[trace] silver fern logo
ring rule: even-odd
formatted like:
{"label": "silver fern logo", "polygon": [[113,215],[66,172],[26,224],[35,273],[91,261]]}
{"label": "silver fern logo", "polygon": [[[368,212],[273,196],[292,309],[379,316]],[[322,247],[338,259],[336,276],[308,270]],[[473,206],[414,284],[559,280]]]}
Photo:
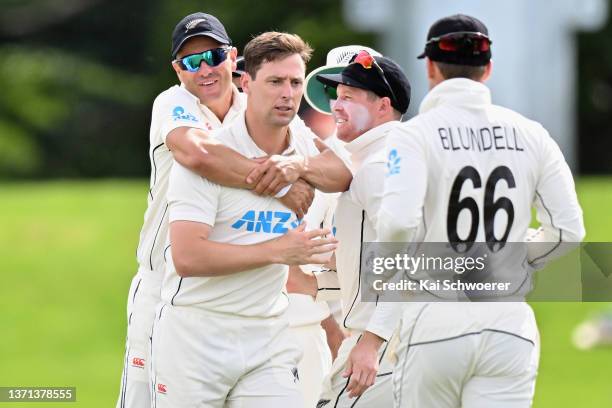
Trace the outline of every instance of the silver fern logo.
{"label": "silver fern logo", "polygon": [[400,173],[400,168],[401,156],[400,158],[396,149],[392,149],[389,154],[387,164],[387,172],[386,176],[389,176]]}
{"label": "silver fern logo", "polygon": [[339,64],[343,64],[347,65],[349,64],[351,59],[358,53],[353,50],[348,50],[350,51],[345,51],[338,56],[337,63]]}
{"label": "silver fern logo", "polygon": [[198,19],[196,19],[189,22],[185,25],[185,30],[188,31],[194,28],[199,24],[202,22],[206,22],[206,19],[202,18]]}

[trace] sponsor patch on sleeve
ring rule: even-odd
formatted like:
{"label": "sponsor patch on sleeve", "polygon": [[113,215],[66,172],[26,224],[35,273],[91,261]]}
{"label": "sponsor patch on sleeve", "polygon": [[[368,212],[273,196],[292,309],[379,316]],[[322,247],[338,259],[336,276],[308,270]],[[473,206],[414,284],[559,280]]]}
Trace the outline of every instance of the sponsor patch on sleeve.
{"label": "sponsor patch on sleeve", "polygon": [[172,116],[174,121],[180,120],[184,120],[194,122],[198,122],[198,119],[192,114],[188,112],[186,112],[185,108],[181,106],[177,106],[173,108],[172,112]]}

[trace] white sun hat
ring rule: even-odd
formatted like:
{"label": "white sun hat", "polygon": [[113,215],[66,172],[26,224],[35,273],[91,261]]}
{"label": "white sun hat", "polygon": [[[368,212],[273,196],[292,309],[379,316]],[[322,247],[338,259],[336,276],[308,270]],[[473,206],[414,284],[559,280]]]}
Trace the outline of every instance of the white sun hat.
{"label": "white sun hat", "polygon": [[330,97],[326,94],[324,85],[314,77],[318,74],[336,74],[341,72],[343,68],[347,66],[354,55],[363,50],[367,51],[371,56],[382,56],[380,53],[368,47],[359,45],[348,45],[334,48],[327,53],[326,65],[317,68],[308,74],[305,80],[305,91],[304,95],[306,100],[311,107],[317,111],[327,115],[331,115]]}

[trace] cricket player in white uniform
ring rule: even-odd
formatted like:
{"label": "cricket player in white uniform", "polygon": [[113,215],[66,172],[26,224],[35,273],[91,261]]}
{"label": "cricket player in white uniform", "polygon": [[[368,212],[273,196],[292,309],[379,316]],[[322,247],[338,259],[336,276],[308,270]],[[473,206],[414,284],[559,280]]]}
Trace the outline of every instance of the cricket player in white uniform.
{"label": "cricket player in white uniform", "polygon": [[[391,381],[392,366],[385,356],[387,343],[395,329],[396,321],[371,324],[370,319],[378,305],[361,301],[360,286],[362,255],[362,243],[375,240],[375,225],[384,186],[380,181],[384,179],[386,162],[384,152],[386,138],[389,132],[400,124],[399,120],[408,108],[410,99],[410,84],[401,69],[394,61],[384,57],[374,57],[364,50],[354,56],[354,60],[338,74],[318,74],[316,79],[338,93],[332,108],[337,125],[338,138],[347,143],[346,148],[349,152],[354,172],[354,178],[348,191],[341,194],[335,214],[336,237],[341,240],[336,255],[337,271],[318,272],[314,278],[304,274],[300,277],[292,275],[292,279],[301,280],[304,292],[323,300],[338,293],[342,299],[343,313],[343,325],[351,333],[341,346],[329,377],[325,381],[318,407],[350,407],[354,406],[375,407],[387,407],[393,404]],[[373,358],[367,361],[360,358],[365,352],[361,350],[372,351]]]}
{"label": "cricket player in white uniform", "polygon": [[[335,74],[340,73],[359,52],[365,50],[371,55],[377,57],[382,55],[377,51],[369,47],[361,45],[348,45],[334,48],[329,51],[326,57],[326,64],[311,71],[306,77],[304,97],[307,103],[315,110],[322,114],[333,116],[332,107],[336,100],[337,95],[335,89],[318,81],[315,77],[320,74]],[[333,134],[325,138],[325,142],[350,168],[350,156],[345,148],[345,143],[338,138],[337,133],[337,129],[335,129]]]}
{"label": "cricket player in white uniform", "polygon": [[[222,24],[213,16],[203,13],[195,13],[187,16],[178,23],[173,34],[172,48],[173,66],[181,83],[161,93],[154,101],[150,137],[151,176],[147,207],[137,252],[139,267],[130,287],[127,312],[128,328],[124,366],[117,408],[138,408],[151,407],[149,379],[149,341],[156,305],[160,300],[160,287],[165,265],[164,250],[168,227],[168,207],[166,197],[169,173],[174,159],[186,167],[222,184],[238,187],[253,188],[259,179],[254,179],[249,185],[244,178],[259,165],[209,137],[209,131],[232,122],[246,108],[246,99],[231,83],[231,73],[235,67],[236,52]],[[304,181],[294,182],[289,192],[280,199],[302,217],[311,203],[313,191]],[[303,171],[313,185],[322,184],[331,190],[344,188],[351,176],[346,169],[342,175],[334,174],[334,169],[325,170],[311,178],[309,173],[315,173],[310,168]],[[330,150],[320,154],[321,161],[310,159],[311,168],[324,167],[337,159]],[[292,126],[303,129],[303,124],[297,117]],[[274,195],[286,185],[278,183]]]}
{"label": "cricket player in white uniform", "polygon": [[[304,400],[304,407],[308,408],[316,406],[322,391],[323,381],[330,371],[332,360],[336,358],[340,346],[346,336],[338,323],[341,319],[341,308],[339,300],[330,300],[330,302],[315,302],[313,297],[302,293],[292,293],[290,286],[292,281],[288,281],[287,287],[289,294],[290,303],[287,313],[293,335],[300,344],[304,354],[298,366],[300,385]],[[319,73],[338,73],[360,49],[371,49],[361,46],[352,45],[334,48],[328,52],[326,65],[313,70],[306,78],[304,95],[307,102],[316,109],[320,110],[317,105],[313,105],[313,98],[322,105],[325,114],[331,114],[329,100],[322,85],[313,78]],[[323,227],[332,227],[334,213],[336,206],[338,194],[322,194],[318,192],[305,217],[306,222],[311,226],[323,223]],[[350,166],[350,159],[343,145],[335,136],[325,139],[326,144]],[[309,274],[322,269],[320,265],[290,266],[290,272],[299,273],[303,271]]]}
{"label": "cricket player in white uniform", "polygon": [[[289,293],[289,306],[287,310],[290,331],[303,353],[298,365],[299,385],[303,399],[302,407],[311,407],[315,406],[321,391],[323,379],[329,372],[332,360],[344,336],[329,307],[325,302],[315,302],[311,296],[293,293]],[[304,218],[307,224],[312,227],[331,228],[336,199],[336,194],[324,193],[317,191],[315,197]],[[299,163],[303,163],[304,158],[298,155],[286,156],[273,156],[267,161],[262,163],[258,168],[254,169],[253,177],[258,178],[265,172],[269,164],[274,163],[278,160],[285,161],[296,159]],[[348,170],[349,166],[343,146],[336,144],[329,144],[325,141],[326,145],[345,162]],[[308,273],[320,269],[321,265],[292,265],[290,269],[300,269]],[[296,178],[301,177],[298,168],[303,166],[294,166],[289,172],[294,173]],[[244,72],[244,59],[242,59],[242,72]],[[271,179],[267,183],[276,182]]]}
{"label": "cricket player in white uniform", "polygon": [[[585,234],[582,216],[571,173],[558,146],[542,126],[508,109],[492,104],[490,92],[484,83],[491,73],[491,44],[486,26],[474,17],[455,15],[437,21],[430,29],[423,56],[426,60],[430,91],[421,103],[419,115],[392,131],[387,140],[388,168],[384,194],[378,218],[378,240],[382,242],[445,242],[471,245],[479,242],[503,247],[528,240],[542,243],[527,248],[527,263],[514,259],[514,270],[518,274],[560,255],[563,242],[580,242]],[[398,361],[394,371],[395,408],[486,408],[525,408],[531,406],[539,358],[539,339],[535,318],[530,306],[523,302],[502,302],[472,303],[416,302],[406,304],[399,333]],[[540,228],[529,235],[532,205],[536,208]]]}
{"label": "cricket player in white uniform", "polygon": [[[162,303],[154,323],[152,343],[152,365],[153,407],[233,407],[284,407],[301,405],[296,366],[301,353],[289,331],[285,311],[289,302],[284,289],[288,267],[281,264],[322,263],[321,255],[335,248],[335,238],[312,239],[329,233],[321,228],[307,233],[294,213],[272,197],[259,196],[251,192],[217,185],[177,164],[173,168],[168,192],[171,246],[167,253],[168,266],[162,288]],[[289,124],[296,114],[302,94],[305,66],[311,49],[296,35],[269,32],[252,39],[245,49],[246,72],[242,85],[249,98],[245,114],[228,127],[212,133],[219,141],[252,158],[297,152],[305,157],[316,155],[318,151],[310,134],[289,130]]]}

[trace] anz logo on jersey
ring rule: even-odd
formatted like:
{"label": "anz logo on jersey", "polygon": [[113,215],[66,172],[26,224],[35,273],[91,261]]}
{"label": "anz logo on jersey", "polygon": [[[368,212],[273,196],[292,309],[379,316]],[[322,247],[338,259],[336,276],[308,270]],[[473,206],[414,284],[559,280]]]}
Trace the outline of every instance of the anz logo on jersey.
{"label": "anz logo on jersey", "polygon": [[260,232],[276,234],[283,234],[297,227],[301,224],[302,220],[296,220],[289,222],[293,215],[291,212],[277,211],[263,211],[249,210],[242,217],[231,226],[234,229],[239,230],[244,229],[250,232]]}
{"label": "anz logo on jersey", "polygon": [[181,120],[186,120],[194,122],[198,122],[198,119],[193,115],[189,113],[186,113],[184,108],[181,106],[177,106],[173,109],[172,113],[173,119],[174,121]]}
{"label": "anz logo on jersey", "polygon": [[396,149],[392,149],[389,154],[387,164],[387,172],[386,176],[389,176],[400,173],[400,166],[401,158],[400,158]]}

